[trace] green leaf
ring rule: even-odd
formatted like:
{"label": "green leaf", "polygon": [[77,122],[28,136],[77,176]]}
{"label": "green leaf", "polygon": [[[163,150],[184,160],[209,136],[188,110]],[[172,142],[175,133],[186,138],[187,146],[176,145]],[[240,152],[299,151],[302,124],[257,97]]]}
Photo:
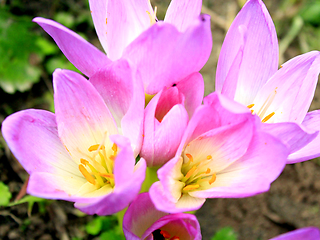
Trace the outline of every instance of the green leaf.
{"label": "green leaf", "polygon": [[25,91],[30,89],[32,85],[40,79],[41,71],[39,67],[35,65],[43,56],[39,48],[36,43],[38,36],[30,30],[33,25],[31,18],[27,18],[23,16],[19,17],[11,15],[6,9],[0,7],[0,82],[0,86],[5,91],[9,93],[13,93],[16,91]]}
{"label": "green leaf", "polygon": [[230,227],[225,227],[216,232],[216,234],[210,239],[213,240],[237,240],[237,236],[233,229]]}
{"label": "green leaf", "polygon": [[115,228],[117,225],[117,218],[114,216],[98,216],[95,218],[90,222],[86,225],[86,232],[91,235],[98,235],[100,232],[105,231],[109,231],[115,229]]}
{"label": "green leaf", "polygon": [[8,205],[10,200],[12,196],[11,192],[9,190],[8,186],[2,182],[0,182],[0,206],[6,206]]}
{"label": "green leaf", "polygon": [[[31,215],[32,210],[34,203],[43,203],[47,201],[49,201],[48,200],[41,198],[29,195],[25,196],[21,199],[17,201],[11,203],[7,206],[13,206],[18,205],[24,203],[28,203],[28,215]],[[40,207],[41,211],[44,211],[44,209],[41,209],[41,205]]]}
{"label": "green leaf", "polygon": [[320,24],[320,0],[315,0],[317,1],[312,1],[305,5],[305,7],[300,11],[301,16],[305,22],[313,24],[318,25]]}

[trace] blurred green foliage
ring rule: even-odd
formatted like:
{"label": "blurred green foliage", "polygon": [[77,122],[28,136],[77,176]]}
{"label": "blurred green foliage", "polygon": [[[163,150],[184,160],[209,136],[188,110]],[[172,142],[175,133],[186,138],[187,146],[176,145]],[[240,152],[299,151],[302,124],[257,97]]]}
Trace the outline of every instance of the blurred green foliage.
{"label": "blurred green foliage", "polygon": [[12,196],[11,192],[9,190],[8,186],[2,182],[0,182],[0,206],[6,206],[8,205],[10,200]]}
{"label": "blurred green foliage", "polygon": [[232,229],[234,228],[229,227],[226,227],[222,228],[218,231],[216,233],[211,239],[212,240],[237,240],[237,236],[234,230]]}
{"label": "blurred green foliage", "polygon": [[86,225],[86,232],[91,235],[95,235],[93,236],[99,235],[99,239],[102,240],[125,240],[125,238],[123,234],[119,229],[119,224],[116,216],[98,216],[95,218],[90,222]]}

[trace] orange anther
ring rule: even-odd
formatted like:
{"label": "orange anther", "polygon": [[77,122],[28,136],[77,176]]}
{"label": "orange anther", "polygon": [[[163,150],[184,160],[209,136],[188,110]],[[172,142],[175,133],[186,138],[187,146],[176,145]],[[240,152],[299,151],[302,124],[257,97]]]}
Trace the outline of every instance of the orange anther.
{"label": "orange anther", "polygon": [[193,166],[187,173],[185,176],[186,179],[190,178],[191,176],[195,171],[197,169],[196,166]]}
{"label": "orange anther", "polygon": [[94,185],[95,185],[96,181],[95,183],[95,178],[93,177],[92,176],[86,169],[83,165],[79,165],[79,169],[80,171],[86,179],[87,181]]}
{"label": "orange anther", "polygon": [[207,160],[209,160],[213,158],[211,157],[213,156],[209,155],[207,156]]}
{"label": "orange anther", "polygon": [[114,175],[113,174],[99,173],[99,175],[103,177],[108,178],[114,179]]}
{"label": "orange anther", "polygon": [[267,122],[274,114],[275,116],[275,112],[273,112],[271,113],[264,118],[262,120],[263,123]]}
{"label": "orange anther", "polygon": [[211,180],[210,178],[209,182],[210,186],[214,181],[215,183],[216,178],[216,174],[213,174]]}
{"label": "orange anther", "polygon": [[181,190],[185,191],[188,191],[197,189],[201,186],[198,184],[191,184],[186,186]]}
{"label": "orange anther", "polygon": [[179,240],[181,239],[177,236],[173,236],[173,237],[169,239],[171,240]]}
{"label": "orange anther", "polygon": [[186,155],[191,163],[192,161],[193,163],[193,159],[192,155],[187,153]]}
{"label": "orange anther", "polygon": [[88,148],[89,153],[90,152],[95,151],[99,149],[101,150],[105,149],[104,145],[96,144],[91,146]]}
{"label": "orange anther", "polygon": [[87,160],[81,158],[80,160],[81,164],[86,165],[89,163]]}
{"label": "orange anther", "polygon": [[118,149],[116,144],[114,143],[112,147],[112,149],[114,152],[115,153],[116,153]]}
{"label": "orange anther", "polygon": [[165,230],[161,230],[160,233],[164,238],[170,238],[170,234],[166,231]]}
{"label": "orange anther", "polygon": [[251,104],[247,106],[249,109],[253,107],[255,104]]}
{"label": "orange anther", "polygon": [[210,168],[207,168],[207,171],[204,173],[208,174],[212,171],[211,170]]}

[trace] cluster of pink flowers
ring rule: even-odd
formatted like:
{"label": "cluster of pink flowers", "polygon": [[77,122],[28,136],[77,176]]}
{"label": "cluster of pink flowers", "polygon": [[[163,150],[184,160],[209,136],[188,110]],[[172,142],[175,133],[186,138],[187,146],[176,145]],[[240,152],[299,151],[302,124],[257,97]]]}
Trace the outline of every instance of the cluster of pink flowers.
{"label": "cluster of pink flowers", "polygon": [[[116,213],[128,207],[123,220],[123,229],[127,239],[167,239],[174,240],[201,239],[200,225],[194,215],[182,213],[199,209],[207,198],[235,198],[252,196],[269,190],[271,183],[279,176],[286,164],[300,162],[320,156],[320,111],[308,112],[320,72],[320,52],[314,51],[298,56],[284,64],[278,69],[278,44],[275,28],[266,7],[261,0],[248,0],[230,27],[222,47],[217,68],[216,91],[204,98],[204,83],[199,71],[209,58],[212,46],[212,38],[209,15],[200,15],[202,0],[172,0],[164,20],[158,20],[149,0],[89,0],[94,24],[105,54],[75,33],[56,22],[42,18],[34,19],[55,41],[65,55],[87,78],[73,71],[57,69],[53,75],[55,113],[31,109],[18,112],[6,118],[2,126],[2,133],[12,152],[30,175],[27,191],[32,195],[52,199],[60,199],[75,202],[75,207],[88,214],[108,215]],[[317,228],[310,227],[274,238],[278,240],[293,239],[320,239],[320,234]]]}

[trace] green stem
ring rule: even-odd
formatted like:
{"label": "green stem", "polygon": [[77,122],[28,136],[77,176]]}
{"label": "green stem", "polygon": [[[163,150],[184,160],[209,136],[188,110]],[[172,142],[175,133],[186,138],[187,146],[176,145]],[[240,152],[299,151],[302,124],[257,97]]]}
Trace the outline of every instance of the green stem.
{"label": "green stem", "polygon": [[140,193],[149,191],[149,189],[153,183],[159,181],[158,177],[157,176],[157,171],[159,168],[152,167],[154,168],[147,167],[146,171],[146,175],[145,180],[142,185]]}

